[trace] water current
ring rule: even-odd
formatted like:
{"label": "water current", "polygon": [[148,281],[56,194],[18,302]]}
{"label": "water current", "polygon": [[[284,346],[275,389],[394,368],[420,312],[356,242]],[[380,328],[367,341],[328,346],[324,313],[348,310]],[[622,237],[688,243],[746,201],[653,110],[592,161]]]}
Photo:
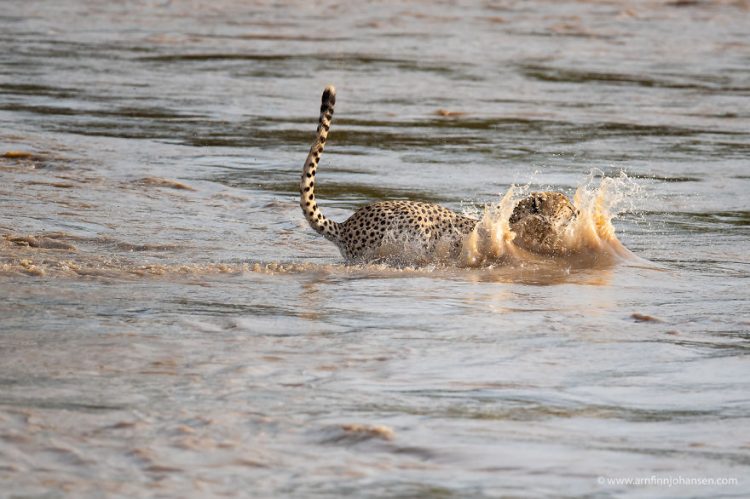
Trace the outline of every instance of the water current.
{"label": "water current", "polygon": [[[0,493],[9,497],[483,497],[516,496],[748,497],[750,489],[750,6],[747,1],[455,1],[361,2],[149,1],[118,2],[5,0],[0,18]],[[315,191],[325,215],[341,222],[362,205],[390,198],[433,202],[482,219],[483,236],[467,242],[461,262],[422,265],[346,264],[335,246],[310,230],[298,205],[300,170],[315,133],[321,90],[335,83],[339,100]],[[510,202],[531,190],[561,190],[583,211],[571,238],[589,258],[545,259],[507,253]],[[653,482],[632,486],[615,480],[646,477]],[[664,484],[679,478],[710,482]]]}

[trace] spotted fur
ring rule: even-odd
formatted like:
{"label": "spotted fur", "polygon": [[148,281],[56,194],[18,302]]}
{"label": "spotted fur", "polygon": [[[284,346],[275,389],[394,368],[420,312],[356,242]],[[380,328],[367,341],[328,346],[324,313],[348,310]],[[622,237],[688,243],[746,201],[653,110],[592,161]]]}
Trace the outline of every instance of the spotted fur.
{"label": "spotted fur", "polygon": [[565,228],[579,213],[566,196],[558,192],[551,192],[533,192],[518,202],[509,220],[509,224],[515,235],[514,244],[532,252],[543,254],[557,254],[565,252],[563,236]]}
{"label": "spotted fur", "polygon": [[[431,255],[439,245],[446,252],[446,257],[455,257],[461,249],[465,237],[473,231],[479,221],[456,213],[436,204],[401,200],[378,202],[361,208],[342,224],[324,217],[317,204],[314,192],[316,170],[328,137],[335,103],[335,87],[327,86],[323,92],[317,135],[305,162],[300,184],[300,205],[310,225],[319,233],[338,246],[343,256],[351,261],[370,261],[378,258],[378,249],[391,237],[420,247],[424,255]],[[511,218],[511,229],[518,227],[522,237],[517,237],[519,245],[533,251],[544,252],[554,238],[552,231],[557,231],[574,217],[576,212],[567,198],[559,193],[540,192],[532,194],[518,203]],[[534,227],[545,234],[533,234]]]}

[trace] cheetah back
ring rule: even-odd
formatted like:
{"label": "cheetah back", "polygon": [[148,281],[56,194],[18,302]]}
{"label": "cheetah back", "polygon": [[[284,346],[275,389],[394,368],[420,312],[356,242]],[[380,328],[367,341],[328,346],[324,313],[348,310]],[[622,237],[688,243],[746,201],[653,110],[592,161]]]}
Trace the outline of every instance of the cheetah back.
{"label": "cheetah back", "polygon": [[400,241],[420,245],[426,255],[432,254],[438,241],[447,241],[452,255],[460,251],[463,238],[473,230],[478,221],[458,214],[444,207],[430,203],[406,201],[384,201],[365,206],[352,215],[341,225],[340,248],[346,257],[353,260],[366,260],[375,255],[387,237]]}

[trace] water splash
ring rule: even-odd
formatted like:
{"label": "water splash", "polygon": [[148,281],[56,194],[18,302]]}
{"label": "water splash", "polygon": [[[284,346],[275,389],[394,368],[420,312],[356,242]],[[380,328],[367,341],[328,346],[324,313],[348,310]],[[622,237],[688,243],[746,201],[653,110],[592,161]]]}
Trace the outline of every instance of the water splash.
{"label": "water splash", "polygon": [[514,234],[509,225],[509,220],[516,202],[522,197],[520,193],[525,191],[525,188],[519,188],[515,186],[511,186],[498,203],[486,205],[481,218],[475,229],[464,241],[459,260],[461,266],[476,267],[494,263],[500,263],[507,260],[522,259],[526,252],[513,244]]}
{"label": "water splash", "polygon": [[615,228],[611,220],[623,213],[635,210],[637,201],[642,198],[641,187],[632,179],[622,172],[616,177],[605,177],[601,171],[592,171],[589,175],[586,182],[578,187],[573,198],[573,203],[581,211],[571,229],[569,240],[572,249],[579,251],[602,251],[613,250],[621,256],[628,256],[632,254],[624,248],[615,235]]}
{"label": "water splash", "polygon": [[634,257],[617,238],[612,220],[618,215],[635,209],[635,204],[640,197],[640,187],[623,172],[617,177],[605,177],[601,171],[592,171],[583,184],[578,187],[573,197],[573,203],[579,211],[577,217],[564,229],[552,254],[543,256],[526,251],[513,243],[517,236],[510,227],[509,220],[516,203],[531,191],[530,186],[511,186],[498,203],[487,205],[475,230],[465,239],[458,264],[469,267],[477,267],[507,264],[554,263],[568,265],[584,266]]}

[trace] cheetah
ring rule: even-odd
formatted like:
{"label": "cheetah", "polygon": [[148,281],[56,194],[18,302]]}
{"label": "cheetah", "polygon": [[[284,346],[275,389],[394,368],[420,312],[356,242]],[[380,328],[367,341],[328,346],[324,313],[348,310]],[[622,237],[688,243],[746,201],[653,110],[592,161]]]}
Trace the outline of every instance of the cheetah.
{"label": "cheetah", "polygon": [[[316,171],[328,137],[336,98],[335,87],[329,84],[323,92],[316,138],[305,161],[300,183],[300,206],[311,227],[320,234],[337,245],[344,258],[352,262],[373,262],[381,258],[380,248],[392,240],[408,241],[411,248],[421,249],[423,255],[434,255],[438,250],[449,258],[456,258],[461,250],[464,239],[475,230],[479,220],[459,214],[439,205],[424,202],[399,200],[377,202],[361,208],[343,222],[336,222],[324,216],[317,204],[314,191]],[[517,203],[509,220],[510,227],[516,234],[514,244],[528,251],[544,254],[553,253],[558,246],[560,231],[575,218],[578,212],[566,196],[557,192],[533,192]]]}

